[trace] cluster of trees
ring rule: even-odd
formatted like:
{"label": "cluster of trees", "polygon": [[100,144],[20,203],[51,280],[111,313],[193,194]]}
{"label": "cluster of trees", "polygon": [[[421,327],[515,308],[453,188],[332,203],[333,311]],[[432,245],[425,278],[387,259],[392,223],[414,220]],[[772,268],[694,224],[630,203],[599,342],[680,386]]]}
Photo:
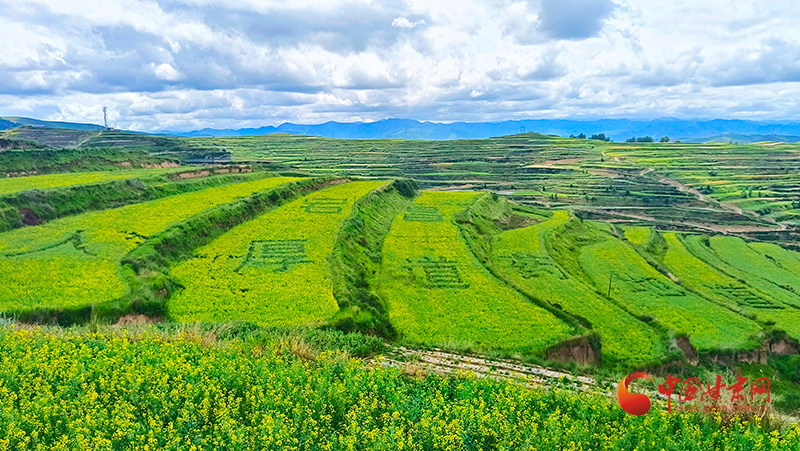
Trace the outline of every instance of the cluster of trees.
{"label": "cluster of trees", "polygon": [[[633,137],[626,140],[626,142],[633,143],[631,142],[648,143],[654,142],[654,138],[653,138],[649,136],[646,136],[642,137]],[[667,136],[663,136],[665,137],[660,138],[659,142],[662,143],[666,143],[670,142],[670,138]]]}
{"label": "cluster of trees", "polygon": [[[611,141],[610,137],[608,137],[603,133],[598,133],[600,134],[595,134],[591,135],[588,139],[593,140],[598,140],[606,142],[611,142]],[[587,136],[585,133],[581,133],[578,135],[573,135],[575,134],[570,135],[570,138],[585,139],[587,139]]]}
{"label": "cluster of trees", "polygon": [[654,142],[653,138],[649,136],[644,136],[646,137],[633,137],[626,140],[626,142],[646,142],[644,143],[650,142]]}

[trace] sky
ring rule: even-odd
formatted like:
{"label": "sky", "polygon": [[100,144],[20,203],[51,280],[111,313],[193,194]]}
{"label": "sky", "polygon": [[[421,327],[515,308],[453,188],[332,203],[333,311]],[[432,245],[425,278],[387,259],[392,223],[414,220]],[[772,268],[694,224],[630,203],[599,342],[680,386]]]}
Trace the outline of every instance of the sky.
{"label": "sky", "polygon": [[369,121],[395,117],[442,122],[553,118],[588,119],[611,118],[651,119],[663,117],[706,119],[800,120],[800,2],[784,0],[741,1],[737,0],[526,0],[407,0],[367,1],[145,0],[0,0],[0,115],[96,123],[102,123],[102,105],[108,105],[111,126],[144,131],[255,127],[286,122],[305,123]]}

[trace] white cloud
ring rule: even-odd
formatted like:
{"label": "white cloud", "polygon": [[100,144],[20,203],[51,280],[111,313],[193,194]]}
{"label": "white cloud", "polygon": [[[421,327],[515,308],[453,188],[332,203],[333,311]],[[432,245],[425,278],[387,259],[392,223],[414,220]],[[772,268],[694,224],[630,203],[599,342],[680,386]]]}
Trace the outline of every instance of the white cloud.
{"label": "white cloud", "polygon": [[758,119],[796,119],[800,98],[800,3],[777,0],[676,0],[668,3],[638,0],[570,0],[568,12],[554,0],[442,0],[434,2],[420,0],[301,2],[210,0],[124,0],[116,3],[97,0],[27,0],[0,3],[0,115],[34,115],[42,118],[98,122],[97,106],[108,102],[120,127],[146,130],[258,126],[286,121],[313,122],[357,117],[368,120],[399,116],[441,121],[552,117],[738,117]]}
{"label": "white cloud", "polygon": [[426,20],[422,19],[412,22],[406,17],[396,17],[392,22],[391,26],[394,28],[403,28],[407,29],[414,28],[421,25],[425,25],[425,21]]}
{"label": "white cloud", "polygon": [[169,63],[164,63],[156,65],[154,62],[149,65],[150,68],[158,79],[168,81],[177,81],[183,78],[182,74],[178,71]]}

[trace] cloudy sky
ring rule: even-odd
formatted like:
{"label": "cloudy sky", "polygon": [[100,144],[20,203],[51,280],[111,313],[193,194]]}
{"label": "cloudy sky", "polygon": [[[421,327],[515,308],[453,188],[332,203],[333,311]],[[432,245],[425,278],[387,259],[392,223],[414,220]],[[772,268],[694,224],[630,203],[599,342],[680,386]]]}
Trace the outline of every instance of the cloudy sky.
{"label": "cloudy sky", "polygon": [[251,127],[285,122],[364,121],[393,117],[438,121],[486,121],[529,118],[739,118],[781,120],[800,120],[800,2],[785,0],[671,0],[493,0],[284,1],[232,0],[41,0],[0,0],[0,115],[101,123],[101,105],[109,105],[111,122],[118,127],[145,131]]}

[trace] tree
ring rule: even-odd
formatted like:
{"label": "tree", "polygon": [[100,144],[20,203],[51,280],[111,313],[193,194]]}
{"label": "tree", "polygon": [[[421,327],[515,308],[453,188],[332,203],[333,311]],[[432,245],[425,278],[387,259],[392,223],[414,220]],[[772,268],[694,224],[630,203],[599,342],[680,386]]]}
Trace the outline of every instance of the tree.
{"label": "tree", "polygon": [[634,143],[636,142],[636,138],[634,137],[632,137],[628,139],[627,138],[625,142],[628,143]]}
{"label": "tree", "polygon": [[636,139],[637,142],[644,143],[649,143],[654,142],[654,140],[653,138],[649,136],[644,136],[646,137],[640,137]]}
{"label": "tree", "polygon": [[586,139],[586,135],[585,133],[581,133],[578,135],[578,139]]}
{"label": "tree", "polygon": [[594,134],[588,139],[594,140],[598,140],[607,142],[610,141],[610,137],[605,137],[607,136],[603,133],[598,133],[600,134]]}
{"label": "tree", "polygon": [[661,144],[662,143],[666,143],[670,142],[670,138],[667,136],[665,136],[660,139]]}

